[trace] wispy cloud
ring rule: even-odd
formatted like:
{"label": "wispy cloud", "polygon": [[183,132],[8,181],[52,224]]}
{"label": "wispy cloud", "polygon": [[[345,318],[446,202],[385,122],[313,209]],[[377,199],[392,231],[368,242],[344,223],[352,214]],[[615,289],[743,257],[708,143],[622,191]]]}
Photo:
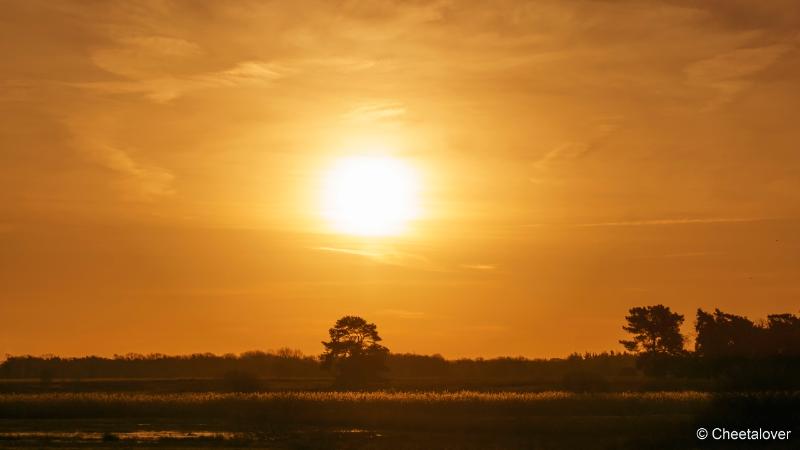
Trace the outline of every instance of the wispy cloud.
{"label": "wispy cloud", "polygon": [[681,218],[679,219],[660,219],[648,220],[626,221],[608,222],[588,223],[576,224],[573,226],[582,227],[602,227],[625,226],[650,226],[673,225],[702,224],[729,223],[756,222],[770,220],[774,220],[774,218]]}
{"label": "wispy cloud", "polygon": [[359,106],[346,113],[344,116],[345,120],[357,122],[375,122],[396,119],[405,115],[406,109],[402,104],[396,103],[373,103]]}
{"label": "wispy cloud", "polygon": [[569,160],[579,158],[588,152],[590,148],[588,142],[573,141],[563,143],[547,152],[535,162],[533,166],[535,170],[543,170],[547,168],[556,161],[560,160],[569,159]]}
{"label": "wispy cloud", "polygon": [[702,251],[694,251],[690,252],[681,252],[661,254],[651,254],[635,257],[638,259],[665,259],[688,258],[699,258],[707,256],[719,255],[723,253],[720,252]]}
{"label": "wispy cloud", "polygon": [[621,127],[622,116],[609,116],[605,117],[599,117],[589,123],[585,135],[585,139],[579,140],[572,140],[564,142],[547,151],[533,163],[532,168],[535,174],[530,178],[531,182],[540,183],[548,180],[547,171],[569,163],[577,161],[585,157],[607,141],[612,134]]}
{"label": "wispy cloud", "polygon": [[126,195],[145,200],[167,195],[174,194],[172,184],[174,177],[172,173],[164,168],[142,164],[134,160],[129,153],[117,147],[106,145],[98,145],[83,148],[84,154],[92,161],[124,177],[119,181],[123,185]]}
{"label": "wispy cloud", "polygon": [[695,252],[690,252],[674,253],[664,254],[660,256],[663,258],[683,258],[700,257],[713,255],[721,253],[719,252],[697,251]]}
{"label": "wispy cloud", "polygon": [[312,247],[312,249],[317,250],[328,252],[339,253],[354,255],[377,259],[381,257],[381,253],[363,250],[354,249],[348,248],[326,247]]}
{"label": "wispy cloud", "polygon": [[718,54],[691,64],[685,69],[688,82],[691,85],[710,88],[716,92],[716,96],[709,105],[710,108],[730,101],[739,93],[754,83],[753,77],[771,65],[787,52],[797,48],[797,42],[792,43],[779,43],[766,46],[747,48],[741,48]]}
{"label": "wispy cloud", "polygon": [[304,60],[302,65],[317,69],[330,69],[344,73],[349,73],[367,70],[380,66],[387,66],[387,63],[379,63],[378,61],[371,59],[348,57],[335,57],[331,58],[311,58]]}
{"label": "wispy cloud", "polygon": [[145,78],[136,80],[93,82],[74,84],[75,86],[111,94],[140,93],[150,100],[159,103],[165,103],[194,91],[214,88],[256,86],[266,86],[290,73],[293,69],[283,66],[257,61],[245,61],[225,70],[184,77],[167,76],[155,78]]}
{"label": "wispy cloud", "polygon": [[467,269],[473,270],[486,271],[495,270],[496,266],[492,264],[462,264],[461,267]]}
{"label": "wispy cloud", "polygon": [[77,117],[67,123],[73,134],[73,142],[74,148],[84,162],[107,169],[111,176],[111,184],[117,186],[125,198],[133,200],[153,200],[159,197],[167,196],[174,193],[173,185],[174,175],[168,170],[155,164],[149,164],[140,160],[135,154],[135,148],[119,145],[107,134],[113,129],[111,120],[107,117],[85,116],[87,117]]}
{"label": "wispy cloud", "polygon": [[338,247],[311,247],[314,250],[352,255],[367,258],[377,263],[389,265],[429,271],[447,271],[430,261],[429,259],[422,255],[399,251],[391,248],[369,250]]}
{"label": "wispy cloud", "polygon": [[180,63],[203,55],[203,51],[198,44],[182,39],[156,35],[135,35],[131,36],[120,36],[113,39],[111,44],[98,48],[91,53],[90,60],[98,67],[108,72],[130,78],[152,77],[158,74],[166,74],[175,69]]}

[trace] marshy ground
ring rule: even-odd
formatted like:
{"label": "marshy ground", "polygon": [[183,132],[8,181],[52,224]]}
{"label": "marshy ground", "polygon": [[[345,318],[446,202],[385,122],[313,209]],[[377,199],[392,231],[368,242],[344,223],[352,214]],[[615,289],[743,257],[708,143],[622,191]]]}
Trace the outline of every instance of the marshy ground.
{"label": "marshy ground", "polygon": [[[165,448],[217,447],[322,449],[327,448],[364,449],[606,448],[710,448],[737,448],[752,445],[764,447],[764,443],[718,443],[697,440],[695,433],[699,426],[754,427],[793,429],[797,424],[800,394],[789,392],[756,393],[648,392],[575,393],[571,392],[490,392],[472,391],[444,392],[396,392],[282,391],[251,393],[151,393],[55,392],[0,395],[0,446],[26,448],[106,448],[156,447]],[[792,448],[792,440],[768,444],[768,448]]]}

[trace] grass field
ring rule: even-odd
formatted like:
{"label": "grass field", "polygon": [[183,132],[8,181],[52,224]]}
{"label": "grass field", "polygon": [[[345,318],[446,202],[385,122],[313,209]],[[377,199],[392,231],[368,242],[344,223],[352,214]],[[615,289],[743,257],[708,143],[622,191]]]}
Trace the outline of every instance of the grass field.
{"label": "grass field", "polygon": [[705,448],[710,444],[694,437],[698,426],[792,427],[797,424],[800,393],[784,392],[752,394],[714,394],[699,392],[601,393],[539,392],[354,392],[290,391],[254,393],[29,393],[0,395],[0,446],[37,448],[48,447],[123,447],[138,446],[179,447],[208,446],[275,448],[612,448]]}

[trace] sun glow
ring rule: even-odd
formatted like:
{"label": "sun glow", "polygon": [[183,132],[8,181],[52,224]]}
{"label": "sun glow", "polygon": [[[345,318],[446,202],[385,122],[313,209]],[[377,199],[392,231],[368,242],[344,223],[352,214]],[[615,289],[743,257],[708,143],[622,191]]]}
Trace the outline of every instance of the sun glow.
{"label": "sun glow", "polygon": [[326,175],[323,187],[323,214],[335,231],[348,234],[368,236],[378,236],[395,235],[404,233],[409,222],[417,217],[419,213],[418,195],[419,187],[419,176],[413,168],[400,160],[388,157],[359,156],[345,158],[336,162]]}

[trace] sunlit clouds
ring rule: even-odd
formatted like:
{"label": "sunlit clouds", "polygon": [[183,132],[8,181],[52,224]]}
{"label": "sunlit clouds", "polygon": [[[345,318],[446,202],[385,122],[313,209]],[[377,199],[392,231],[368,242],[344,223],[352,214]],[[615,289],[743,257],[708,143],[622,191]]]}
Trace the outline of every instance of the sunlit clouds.
{"label": "sunlit clouds", "polygon": [[[585,1],[416,2],[303,0],[292,2],[150,1],[98,2],[30,0],[4,3],[0,16],[0,312],[0,353],[231,352],[285,346],[318,351],[321,330],[346,313],[379,318],[382,334],[393,350],[463,356],[510,354],[549,356],[616,348],[620,318],[631,305],[663,303],[688,316],[699,305],[757,318],[769,311],[796,309],[800,275],[798,225],[800,218],[800,129],[794,122],[800,111],[800,5],[795,1]],[[549,338],[555,329],[576,331],[559,343]],[[481,342],[464,344],[479,329]]]}

